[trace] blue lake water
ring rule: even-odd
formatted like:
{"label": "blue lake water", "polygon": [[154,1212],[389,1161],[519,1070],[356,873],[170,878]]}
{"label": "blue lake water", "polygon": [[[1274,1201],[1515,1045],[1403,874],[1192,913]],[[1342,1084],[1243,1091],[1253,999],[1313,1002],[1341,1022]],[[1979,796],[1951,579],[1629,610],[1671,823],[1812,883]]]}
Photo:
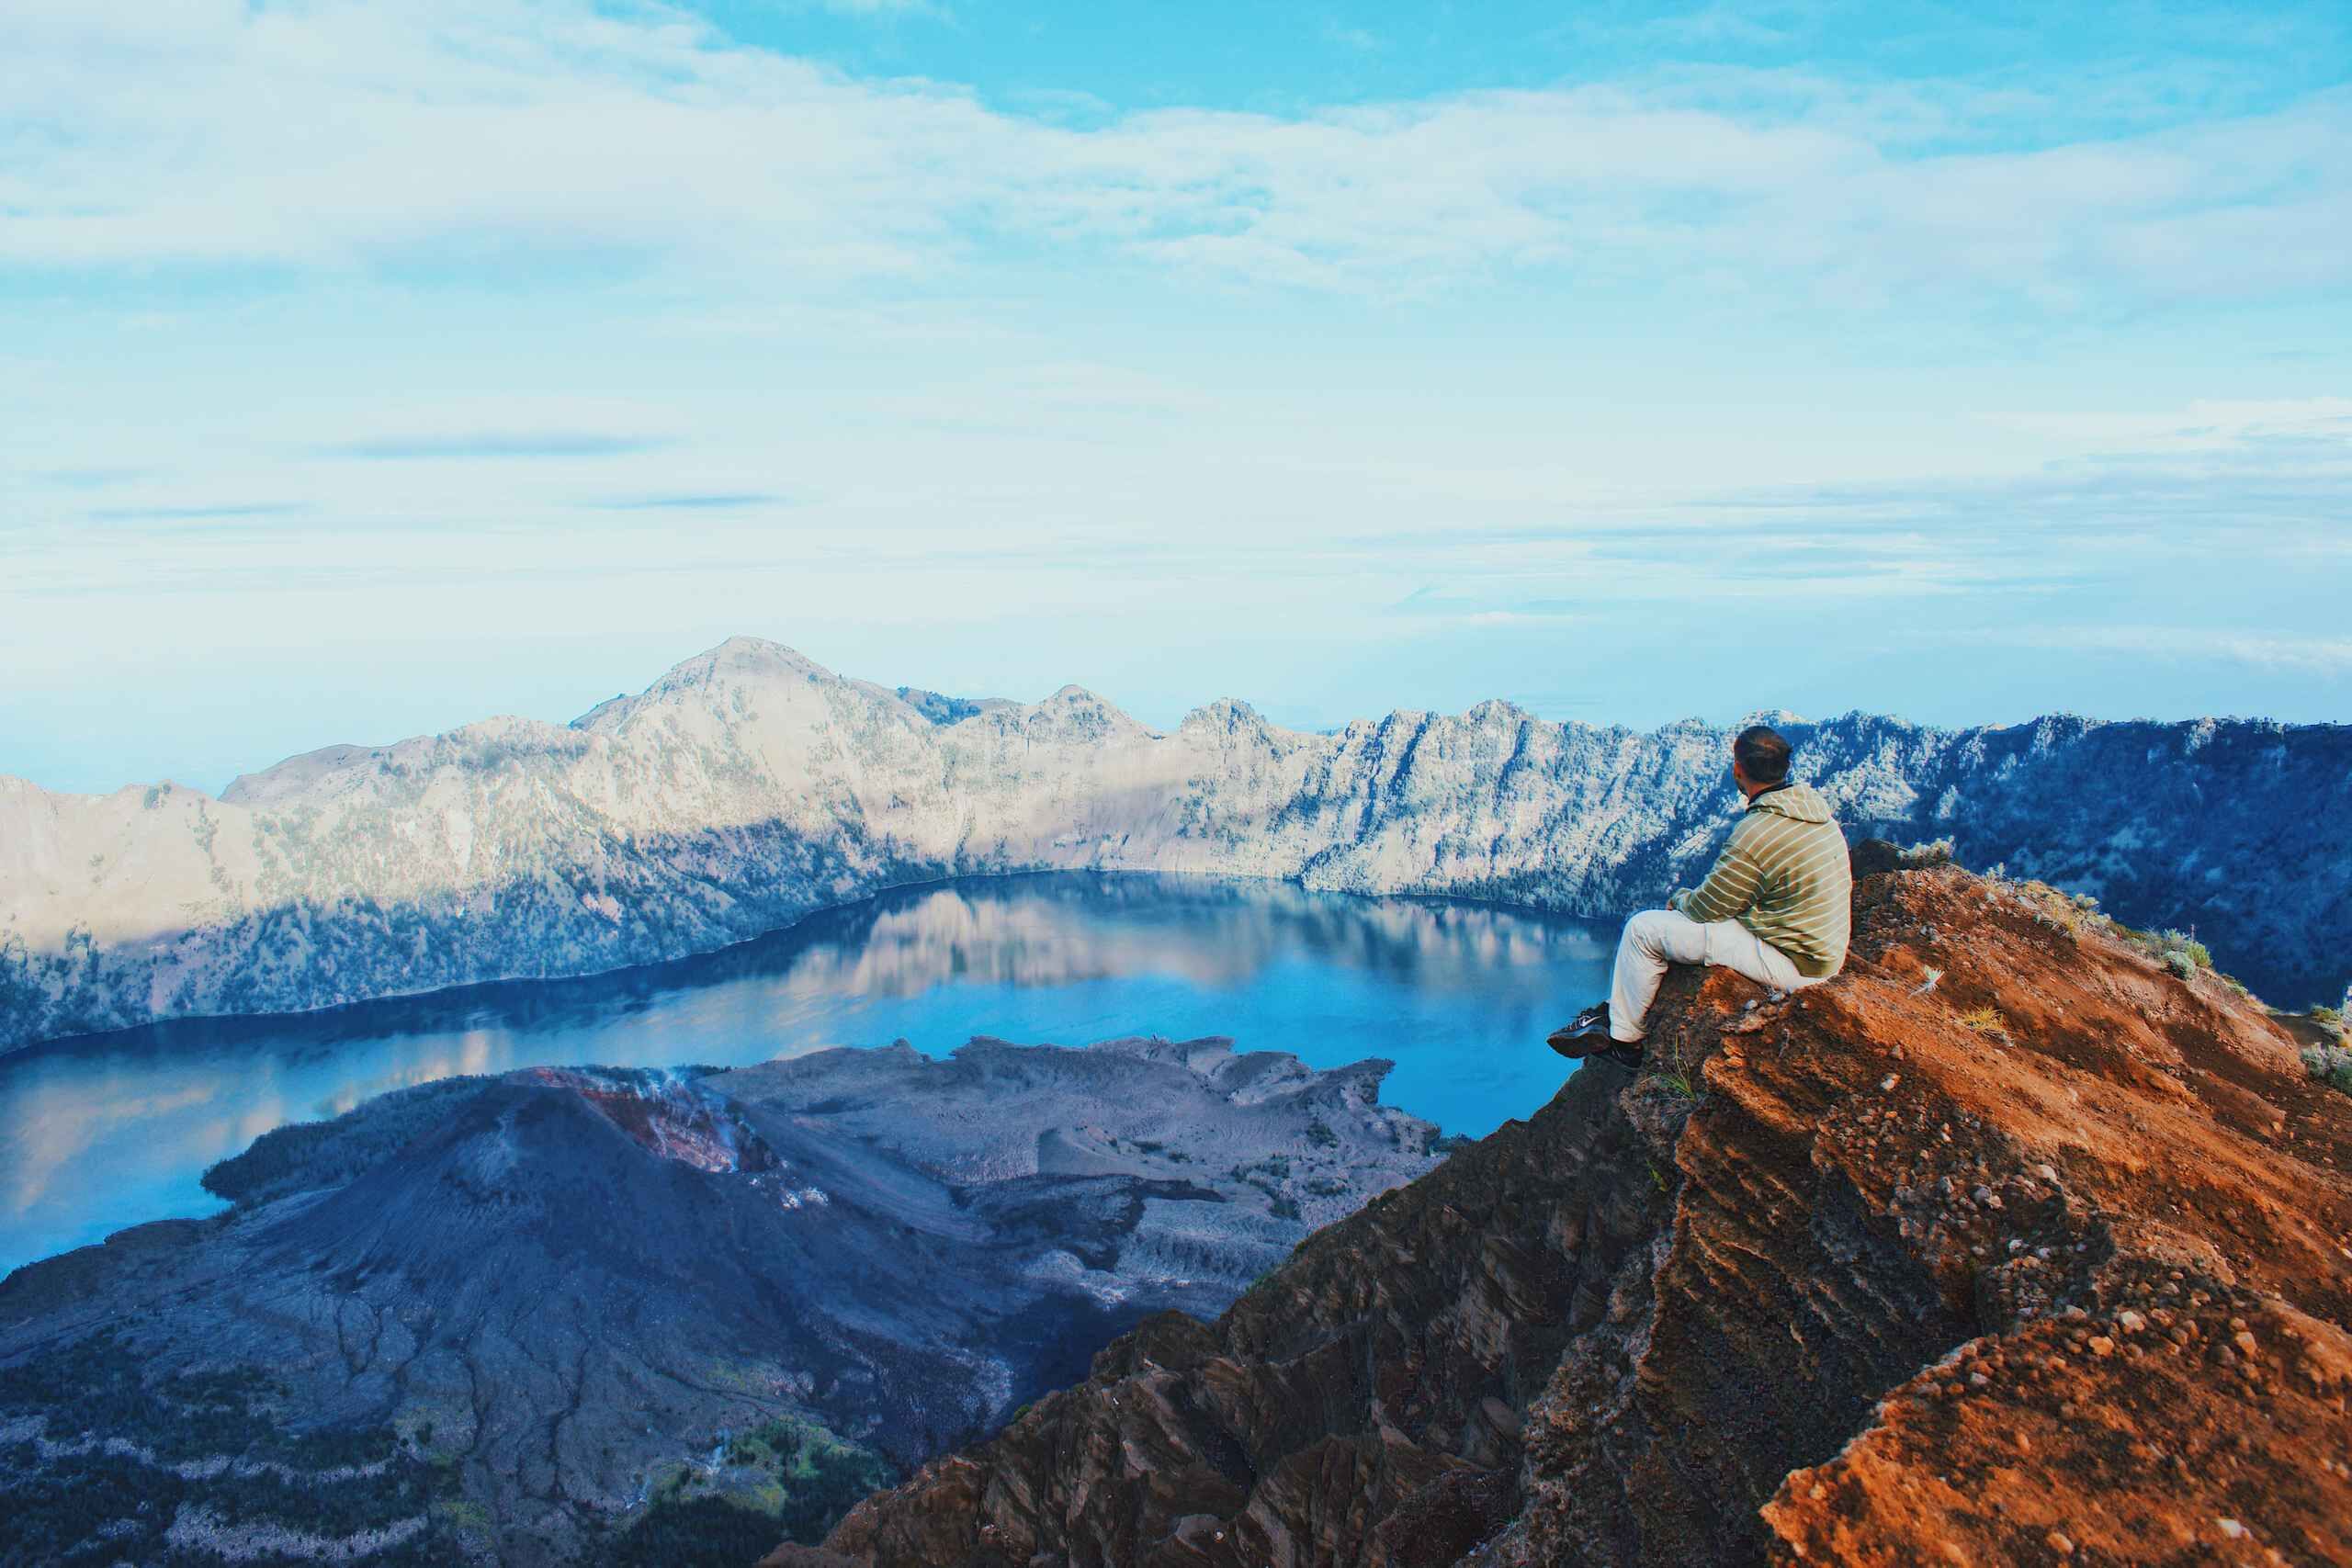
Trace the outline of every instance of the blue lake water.
{"label": "blue lake water", "polygon": [[336,1116],[372,1095],[435,1078],[543,1065],[742,1065],[836,1045],[876,1046],[901,1038],[937,1056],[980,1034],[1027,1043],[1079,1044],[1125,1035],[1232,1036],[1240,1048],[1285,1050],[1319,1067],[1380,1055],[1396,1062],[1383,1098],[1461,1134],[1481,1134],[1546,1102],[1569,1066],[1543,1045],[1543,1035],[1601,991],[1616,927],[1488,906],[1312,893],[1277,883],[1136,874],[1050,874],[904,888],[712,955],[579,980],[495,984],[304,1015],[188,1021],[51,1044],[0,1058],[0,1272],[150,1219],[207,1215],[221,1207],[198,1185],[203,1169],[279,1124]]}

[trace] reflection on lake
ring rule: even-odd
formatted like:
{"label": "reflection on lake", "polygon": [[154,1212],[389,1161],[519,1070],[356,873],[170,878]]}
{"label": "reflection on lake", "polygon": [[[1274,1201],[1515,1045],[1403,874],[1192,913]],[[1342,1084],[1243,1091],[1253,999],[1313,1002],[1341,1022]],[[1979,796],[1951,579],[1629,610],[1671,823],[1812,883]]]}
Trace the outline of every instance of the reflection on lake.
{"label": "reflection on lake", "polygon": [[1614,927],[1476,905],[1310,893],[1283,884],[1135,874],[1050,874],[906,888],[715,954],[580,980],[487,985],[307,1015],[188,1021],[51,1044],[0,1058],[0,1271],[146,1220],[214,1212],[198,1182],[203,1169],[278,1124],[336,1115],[376,1093],[435,1078],[545,1064],[741,1065],[834,1045],[876,1046],[901,1037],[936,1056],[981,1033],[1024,1043],[1080,1043],[1127,1034],[1232,1035],[1242,1047],[1286,1050],[1320,1067],[1376,1055],[1397,1062],[1383,1097],[1456,1132],[1480,1134],[1545,1102],[1566,1070],[1541,1037],[1600,990]]}

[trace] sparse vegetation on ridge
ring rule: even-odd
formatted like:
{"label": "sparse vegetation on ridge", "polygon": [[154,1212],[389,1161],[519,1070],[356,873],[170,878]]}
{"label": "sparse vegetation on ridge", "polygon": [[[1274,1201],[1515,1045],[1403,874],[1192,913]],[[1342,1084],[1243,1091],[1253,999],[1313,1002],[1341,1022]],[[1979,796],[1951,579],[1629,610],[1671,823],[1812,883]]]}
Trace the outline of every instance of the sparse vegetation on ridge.
{"label": "sparse vegetation on ridge", "polygon": [[670,1472],[643,1512],[617,1526],[588,1557],[605,1568],[667,1568],[670,1564],[753,1561],[781,1540],[812,1545],[856,1502],[897,1480],[889,1463],[812,1422],[778,1419],[726,1441],[716,1465],[686,1465]]}
{"label": "sparse vegetation on ridge", "polygon": [[2336,1089],[2352,1095],[2352,1045],[2340,1043],[2335,1045],[2313,1045],[2305,1047],[2301,1054],[2303,1065],[2312,1077],[2325,1082]]}
{"label": "sparse vegetation on ridge", "polygon": [[429,1519],[436,1505],[455,1497],[454,1477],[419,1460],[385,1424],[307,1425],[287,1407],[287,1385],[261,1367],[231,1363],[148,1380],[131,1344],[107,1331],[0,1370],[0,1424],[23,1432],[28,1418],[40,1418],[30,1436],[0,1451],[0,1564],[62,1562],[98,1540],[119,1559],[181,1563],[218,1560],[199,1544],[208,1539],[370,1540],[368,1562],[406,1568],[449,1562],[461,1553]]}

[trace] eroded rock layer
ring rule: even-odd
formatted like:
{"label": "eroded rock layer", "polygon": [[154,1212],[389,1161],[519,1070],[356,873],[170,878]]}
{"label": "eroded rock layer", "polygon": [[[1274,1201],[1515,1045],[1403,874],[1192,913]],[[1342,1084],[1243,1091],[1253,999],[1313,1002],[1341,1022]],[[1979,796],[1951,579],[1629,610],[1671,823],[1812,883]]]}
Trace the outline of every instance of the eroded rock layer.
{"label": "eroded rock layer", "polygon": [[856,1563],[975,1568],[1047,1562],[1143,1568],[1436,1568],[1440,1564],[2351,1562],[2352,1099],[2309,1077],[2280,1024],[2207,970],[2184,978],[2045,890],[1938,869],[1873,875],[1858,886],[1856,952],[1837,981],[1780,1000],[1729,973],[1678,972],[1662,996],[1643,1074],[1589,1066],[1548,1105],[1317,1236],[1211,1325],[1168,1314],[1105,1350],[1089,1379],[852,1513],[826,1545]]}

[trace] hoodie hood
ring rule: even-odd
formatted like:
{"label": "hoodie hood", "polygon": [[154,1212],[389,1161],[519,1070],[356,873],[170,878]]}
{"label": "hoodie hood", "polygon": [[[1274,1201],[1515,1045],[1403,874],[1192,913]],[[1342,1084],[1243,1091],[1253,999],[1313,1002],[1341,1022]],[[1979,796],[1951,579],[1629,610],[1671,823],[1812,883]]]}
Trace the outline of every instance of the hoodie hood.
{"label": "hoodie hood", "polygon": [[1746,807],[1750,812],[1773,814],[1797,822],[1813,823],[1833,822],[1836,818],[1835,810],[1826,797],[1807,784],[1794,784],[1758,795]]}

